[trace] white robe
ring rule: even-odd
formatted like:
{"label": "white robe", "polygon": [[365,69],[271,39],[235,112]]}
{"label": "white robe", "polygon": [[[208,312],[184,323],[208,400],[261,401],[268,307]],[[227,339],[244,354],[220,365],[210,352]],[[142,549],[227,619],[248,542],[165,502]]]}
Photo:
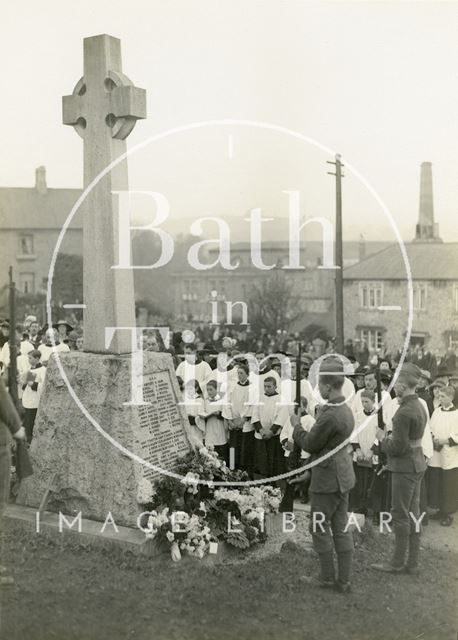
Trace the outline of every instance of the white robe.
{"label": "white robe", "polygon": [[243,423],[242,432],[250,432],[254,430],[254,428],[251,422],[252,409],[249,403],[249,394],[251,385],[242,385],[238,382],[233,388],[229,395],[229,403],[223,407],[223,418],[230,420],[242,419]]}
{"label": "white robe", "polygon": [[[293,443],[293,434],[294,428],[291,423],[291,420],[287,420],[289,421],[282,427],[280,434],[280,442],[287,440]],[[315,423],[315,419],[311,415],[307,414],[301,417],[300,422],[301,426],[304,431],[309,432]],[[301,449],[301,459],[308,459],[312,455]],[[289,457],[291,452],[286,450],[285,449],[284,457]]]}
{"label": "white robe", "polygon": [[280,404],[281,398],[278,393],[274,395],[263,397],[263,404],[253,406],[252,417],[252,423],[260,422],[262,428],[260,432],[255,432],[255,439],[262,439],[262,432],[267,433],[274,424],[283,427],[289,422],[290,418],[287,406],[285,406]]}
{"label": "white robe", "polygon": [[439,407],[433,413],[431,417],[431,430],[433,437],[443,439],[451,439],[457,444],[453,447],[446,443],[440,451],[435,451],[428,464],[432,467],[438,467],[442,469],[447,470],[458,468],[458,409],[447,411]]}

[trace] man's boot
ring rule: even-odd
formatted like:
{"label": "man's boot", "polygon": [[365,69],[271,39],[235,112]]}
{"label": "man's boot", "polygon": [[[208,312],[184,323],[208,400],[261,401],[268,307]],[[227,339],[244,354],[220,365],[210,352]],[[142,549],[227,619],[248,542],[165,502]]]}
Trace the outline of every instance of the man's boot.
{"label": "man's boot", "polygon": [[411,574],[418,575],[418,567],[420,547],[420,533],[412,533],[409,538],[409,548],[408,559],[407,563],[405,567],[405,572]]}
{"label": "man's boot", "polygon": [[336,583],[336,590],[345,593],[350,591],[350,579],[352,566],[353,552],[352,550],[342,552],[337,553],[338,564],[338,579]]}
{"label": "man's boot", "polygon": [[334,564],[333,551],[331,550],[324,553],[319,553],[319,557],[321,570],[321,574],[319,579],[319,583],[321,587],[328,588],[333,588],[335,583],[335,569]]}
{"label": "man's boot", "polygon": [[372,569],[383,572],[396,574],[405,572],[405,560],[409,543],[409,536],[395,535],[395,544],[393,557],[391,563],[381,564],[375,564],[371,565]]}

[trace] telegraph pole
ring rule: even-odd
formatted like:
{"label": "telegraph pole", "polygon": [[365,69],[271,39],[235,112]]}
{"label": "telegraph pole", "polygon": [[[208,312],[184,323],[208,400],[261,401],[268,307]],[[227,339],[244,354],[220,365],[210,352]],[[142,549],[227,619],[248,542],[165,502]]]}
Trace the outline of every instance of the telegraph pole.
{"label": "telegraph pole", "polygon": [[8,383],[10,395],[16,407],[18,406],[18,395],[17,372],[17,355],[16,332],[16,318],[15,289],[15,283],[13,280],[13,270],[11,265],[9,268],[9,322],[10,326],[9,335],[9,353],[10,357]]}
{"label": "telegraph pole", "polygon": [[335,282],[335,301],[336,323],[336,349],[338,353],[343,354],[344,350],[344,326],[343,303],[343,250],[342,227],[342,168],[343,166],[340,154],[336,154],[335,158],[335,162],[327,161],[328,164],[334,164],[336,171],[327,173],[336,177],[336,218],[335,241],[335,263],[336,267]]}

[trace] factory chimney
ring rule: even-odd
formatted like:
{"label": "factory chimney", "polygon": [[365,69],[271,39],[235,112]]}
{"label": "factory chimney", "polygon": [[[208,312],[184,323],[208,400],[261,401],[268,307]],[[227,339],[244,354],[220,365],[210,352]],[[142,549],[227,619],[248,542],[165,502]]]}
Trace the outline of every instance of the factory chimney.
{"label": "factory chimney", "polygon": [[433,190],[432,181],[432,166],[431,162],[423,162],[421,166],[420,191],[419,216],[414,241],[419,242],[441,242],[439,235],[438,226],[434,220]]}

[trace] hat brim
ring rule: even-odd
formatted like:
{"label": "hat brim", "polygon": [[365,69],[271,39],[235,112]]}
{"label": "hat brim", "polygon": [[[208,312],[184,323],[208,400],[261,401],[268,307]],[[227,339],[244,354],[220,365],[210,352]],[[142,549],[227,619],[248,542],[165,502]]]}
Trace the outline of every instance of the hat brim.
{"label": "hat brim", "polygon": [[68,332],[70,332],[74,330],[74,328],[69,324],[65,322],[59,322],[57,323],[52,325],[52,329],[53,328],[57,330],[59,327],[60,326],[65,326]]}

